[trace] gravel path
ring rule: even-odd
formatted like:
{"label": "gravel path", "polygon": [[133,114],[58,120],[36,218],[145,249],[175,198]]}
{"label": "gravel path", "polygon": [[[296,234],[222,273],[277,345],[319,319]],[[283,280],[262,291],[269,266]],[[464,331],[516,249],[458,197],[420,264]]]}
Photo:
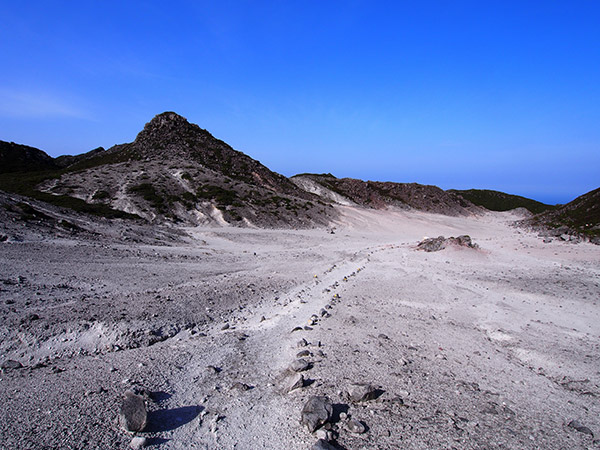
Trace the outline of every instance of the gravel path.
{"label": "gravel path", "polygon": [[[186,230],[191,239],[161,246],[78,240],[28,241],[0,245],[0,312],[3,316],[1,358],[19,361],[25,368],[4,370],[1,377],[0,443],[5,448],[127,448],[133,436],[119,429],[116,419],[122,395],[129,387],[142,387],[148,395],[149,425],[145,433],[150,448],[171,449],[309,449],[320,437],[333,438],[337,448],[356,449],[473,449],[596,448],[600,445],[590,433],[600,436],[600,368],[599,353],[600,247],[587,244],[548,243],[509,226],[510,214],[493,214],[472,218],[454,218],[420,213],[367,211],[341,208],[344,218],[333,235],[324,230],[282,231],[201,228]],[[312,395],[326,395],[334,405],[332,425],[313,434],[300,424],[301,407]],[[481,249],[448,248],[433,254],[414,249],[423,236],[469,234]],[[290,365],[299,357],[309,362],[303,387],[287,393]],[[357,382],[373,386],[373,400],[353,401],[347,394]]]}

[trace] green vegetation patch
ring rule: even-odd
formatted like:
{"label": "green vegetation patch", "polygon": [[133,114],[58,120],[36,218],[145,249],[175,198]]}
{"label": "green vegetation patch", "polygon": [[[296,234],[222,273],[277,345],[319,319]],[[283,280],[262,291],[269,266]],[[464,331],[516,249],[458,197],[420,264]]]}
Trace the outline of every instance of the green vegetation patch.
{"label": "green vegetation patch", "polygon": [[471,189],[472,190],[449,190],[448,192],[457,194],[469,201],[478,206],[482,206],[491,211],[506,211],[521,207],[526,209],[535,214],[555,209],[555,206],[544,204],[540,202],[520,196],[508,194],[499,191]]}

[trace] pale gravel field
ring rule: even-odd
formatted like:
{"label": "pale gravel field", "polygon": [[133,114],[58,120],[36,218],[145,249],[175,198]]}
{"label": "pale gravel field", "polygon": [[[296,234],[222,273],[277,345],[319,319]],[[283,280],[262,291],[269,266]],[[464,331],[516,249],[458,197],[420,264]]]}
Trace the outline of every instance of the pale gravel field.
{"label": "pale gravel field", "polygon": [[[600,437],[600,247],[589,244],[545,243],[533,234],[508,226],[516,217],[506,212],[459,218],[414,212],[372,211],[340,206],[342,216],[332,235],[325,229],[300,231],[223,228],[184,229],[190,237],[152,245],[88,237],[51,239],[47,234],[29,235],[21,242],[0,243],[0,300],[1,360],[18,359],[26,368],[4,371],[0,377],[0,448],[127,448],[132,438],[115,424],[122,393],[134,383],[153,393],[150,402],[149,447],[160,449],[308,449],[318,439],[299,425],[301,407],[310,395],[327,395],[333,401],[337,449],[559,449],[600,448],[594,437],[568,426],[574,419]],[[310,385],[290,393],[281,392],[283,373],[295,357],[300,339],[310,342]],[[481,249],[451,248],[433,254],[414,250],[423,236],[456,236],[468,233]],[[344,393],[353,382],[371,382],[381,390],[379,398],[363,403],[349,402]],[[365,423],[369,429],[363,434],[351,434],[338,417],[341,411]],[[306,325],[314,313],[320,317],[311,330],[291,331]],[[237,381],[249,385],[250,390],[231,389]],[[29,314],[38,314],[39,320],[21,320]],[[319,316],[325,306],[330,317]]]}

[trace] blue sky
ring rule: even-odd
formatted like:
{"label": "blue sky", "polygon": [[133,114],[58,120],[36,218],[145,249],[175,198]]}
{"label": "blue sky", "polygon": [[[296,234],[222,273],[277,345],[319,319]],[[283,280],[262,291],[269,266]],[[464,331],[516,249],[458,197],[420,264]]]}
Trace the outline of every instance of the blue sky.
{"label": "blue sky", "polygon": [[499,1],[323,2],[81,1],[0,1],[0,138],[41,148],[53,156],[82,153],[96,147],[132,141],[147,121],[160,112],[173,110],[276,171],[289,176],[301,172],[330,172],[339,177],[432,184],[445,188],[487,188],[522,195],[551,203],[563,203],[600,186],[600,3],[595,1]]}

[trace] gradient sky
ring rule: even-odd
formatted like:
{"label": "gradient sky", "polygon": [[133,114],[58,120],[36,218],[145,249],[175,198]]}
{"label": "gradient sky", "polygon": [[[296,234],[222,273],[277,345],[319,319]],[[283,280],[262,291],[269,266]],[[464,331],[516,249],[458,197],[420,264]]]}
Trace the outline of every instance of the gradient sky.
{"label": "gradient sky", "polygon": [[216,1],[18,1],[0,0],[0,139],[38,147],[53,156],[82,153],[96,147],[130,142],[156,113],[173,110],[274,170],[289,176],[301,172],[330,172],[339,177],[432,184],[445,188],[487,188],[522,195],[550,203],[563,203],[600,186],[600,1],[414,1],[406,2],[344,1]]}

